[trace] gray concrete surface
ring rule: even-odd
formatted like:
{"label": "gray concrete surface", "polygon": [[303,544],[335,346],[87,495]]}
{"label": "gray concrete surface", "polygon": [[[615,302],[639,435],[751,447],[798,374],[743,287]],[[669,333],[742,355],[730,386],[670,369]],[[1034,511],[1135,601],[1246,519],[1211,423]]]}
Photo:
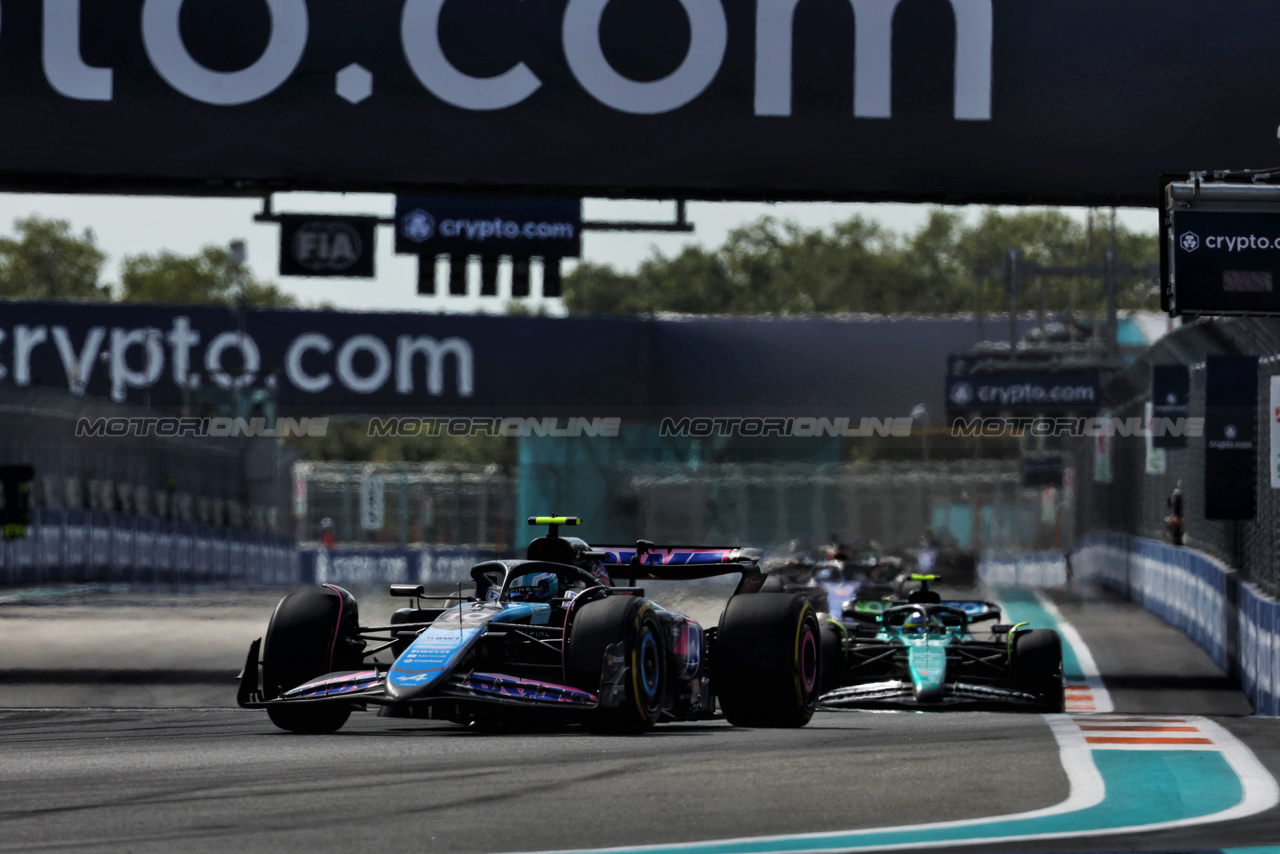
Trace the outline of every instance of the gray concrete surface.
{"label": "gray concrete surface", "polygon": [[615,845],[882,825],[887,821],[946,820],[1049,806],[1066,796],[1066,783],[1049,730],[1040,717],[975,714],[937,716],[822,713],[803,730],[740,730],[718,722],[663,727],[639,737],[600,737],[575,730],[547,733],[486,735],[445,723],[396,721],[361,715],[332,737],[289,736],[274,729],[262,713],[239,711],[27,711],[0,712],[0,774],[6,794],[0,810],[0,851],[45,850],[167,852],[179,848],[243,852],[411,850],[461,852]]}
{"label": "gray concrete surface", "polygon": [[[280,592],[185,596],[96,591],[85,596],[50,596],[31,601],[0,600],[0,706],[93,706],[97,708],[23,708],[0,711],[0,851],[169,851],[175,849],[258,851],[485,851],[635,844],[851,828],[1006,814],[1058,803],[1067,791],[1055,744],[1042,718],[1036,715],[820,713],[801,731],[738,730],[720,721],[664,727],[638,738],[593,736],[572,727],[551,732],[487,734],[441,722],[395,720],[357,713],[338,735],[296,737],[276,730],[263,713],[230,709],[108,709],[103,706],[230,706],[246,645],[261,633]],[[1121,711],[1245,715],[1249,706],[1189,641],[1138,608],[1087,592],[1058,595],[1057,604],[1088,642]],[[1158,850],[1280,843],[1280,824],[1274,811],[1239,822],[1138,836],[980,847],[985,851]],[[1280,777],[1280,721],[1243,717],[1218,717]],[[718,615],[720,597],[654,592],[674,607],[697,610],[710,625]],[[382,619],[400,602],[361,590],[364,622]]]}
{"label": "gray concrete surface", "polygon": [[1065,618],[1079,631],[1089,647],[1118,711],[1135,713],[1163,713],[1219,715],[1251,715],[1254,709],[1239,689],[1205,653],[1180,632],[1134,603],[1097,588],[1085,587],[1054,593],[1051,597]]}

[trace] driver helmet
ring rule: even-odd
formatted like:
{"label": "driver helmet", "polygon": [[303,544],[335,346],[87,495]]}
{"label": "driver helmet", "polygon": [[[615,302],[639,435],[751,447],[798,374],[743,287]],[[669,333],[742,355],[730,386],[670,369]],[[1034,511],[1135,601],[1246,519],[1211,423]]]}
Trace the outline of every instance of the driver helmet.
{"label": "driver helmet", "polygon": [[559,585],[557,577],[554,573],[543,572],[524,575],[513,579],[509,591],[511,601],[524,602],[537,602],[548,603],[559,594]]}
{"label": "driver helmet", "polygon": [[906,633],[917,634],[927,634],[932,628],[940,627],[940,622],[935,618],[928,617],[924,614],[917,612],[913,612],[904,619],[902,630]]}

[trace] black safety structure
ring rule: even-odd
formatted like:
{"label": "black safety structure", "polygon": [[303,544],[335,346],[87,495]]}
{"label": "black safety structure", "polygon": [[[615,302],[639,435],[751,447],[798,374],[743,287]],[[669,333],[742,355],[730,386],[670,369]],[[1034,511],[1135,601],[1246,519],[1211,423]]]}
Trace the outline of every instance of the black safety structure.
{"label": "black safety structure", "polygon": [[1275,117],[1265,109],[1280,71],[1273,35],[1280,26],[1280,7],[1269,0],[1038,0],[905,0],[881,3],[781,0],[403,0],[394,3],[339,0],[5,0],[0,58],[0,109],[6,129],[0,141],[0,185],[6,188],[259,195],[272,190],[434,191],[704,198],[793,198],[1155,204],[1155,176],[1229,164],[1267,164],[1275,158]]}

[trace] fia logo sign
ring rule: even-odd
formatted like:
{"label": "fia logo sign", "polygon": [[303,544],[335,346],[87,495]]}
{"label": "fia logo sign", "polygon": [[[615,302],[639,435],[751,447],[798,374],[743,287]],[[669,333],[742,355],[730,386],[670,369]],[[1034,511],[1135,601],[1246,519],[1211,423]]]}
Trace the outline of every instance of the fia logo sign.
{"label": "fia logo sign", "polygon": [[277,219],[281,223],[280,273],[287,276],[369,278],[374,276],[376,217],[284,214]]}
{"label": "fia logo sign", "polygon": [[301,266],[316,273],[339,273],[351,269],[362,257],[364,249],[363,242],[357,230],[348,223],[339,221],[313,221],[303,225],[295,232],[292,242],[292,250],[294,257]]}

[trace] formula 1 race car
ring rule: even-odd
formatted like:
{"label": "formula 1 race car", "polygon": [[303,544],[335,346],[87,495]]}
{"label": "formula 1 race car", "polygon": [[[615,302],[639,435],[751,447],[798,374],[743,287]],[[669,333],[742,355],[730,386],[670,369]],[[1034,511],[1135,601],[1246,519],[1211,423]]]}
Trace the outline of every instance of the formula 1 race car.
{"label": "formula 1 race car", "polygon": [[910,578],[921,585],[904,600],[856,599],[844,604],[841,616],[828,618],[822,625],[824,679],[820,704],[828,708],[1007,709],[1047,712],[1064,712],[1063,662],[1060,636],[1053,630],[1028,628],[1026,624],[991,626],[991,640],[977,640],[971,629],[975,623],[1000,620],[999,607],[986,601],[945,601],[927,586],[938,576],[917,573]]}
{"label": "formula 1 race car", "polygon": [[834,542],[825,548],[825,555],[816,560],[804,554],[788,556],[780,560],[776,558],[767,564],[768,574],[762,589],[766,591],[796,593],[805,596],[818,612],[838,615],[843,602],[853,599],[894,598],[896,588],[897,563],[885,561],[879,548],[869,540],[862,540],[847,548]]}
{"label": "formula 1 race car", "polygon": [[[273,724],[296,733],[327,733],[341,728],[353,710],[375,705],[391,716],[443,718],[460,723],[580,722],[598,731],[639,732],[659,722],[714,717],[716,702],[730,723],[741,726],[797,727],[808,723],[816,706],[820,682],[819,623],[816,612],[802,596],[760,591],[759,552],[724,548],[659,548],[642,540],[634,546],[593,548],[578,538],[558,536],[560,526],[579,524],[577,517],[534,517],[528,523],[549,526],[548,536],[532,540],[525,560],[492,560],[473,566],[474,595],[461,600],[425,596],[421,585],[392,585],[390,594],[414,599],[412,607],[398,609],[387,626],[360,626],[355,598],[341,587],[322,585],[290,594],[279,602],[263,640],[251,644],[237,699],[242,708],[265,708]],[[637,580],[687,580],[733,573],[743,576],[714,629],[646,600]],[[630,587],[613,586],[613,573],[629,579]],[[382,663],[373,656],[389,649],[395,661]],[[422,601],[439,598],[445,607],[423,607]]]}
{"label": "formula 1 race car", "polygon": [[904,579],[907,574],[937,574],[948,579],[950,584],[962,587],[970,587],[978,583],[977,568],[977,555],[973,551],[962,549],[949,534],[927,530],[918,542],[895,550],[886,554],[885,559],[894,561],[903,569]]}

